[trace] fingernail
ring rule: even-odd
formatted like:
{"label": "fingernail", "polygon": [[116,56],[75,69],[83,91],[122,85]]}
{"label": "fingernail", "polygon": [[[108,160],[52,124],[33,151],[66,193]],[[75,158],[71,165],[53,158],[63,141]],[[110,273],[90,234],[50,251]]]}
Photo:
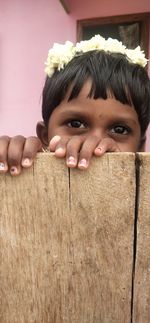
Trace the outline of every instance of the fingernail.
{"label": "fingernail", "polygon": [[70,166],[74,166],[76,163],[75,158],[72,156],[70,156],[67,160],[67,164]]}
{"label": "fingernail", "polygon": [[13,174],[18,174],[18,168],[14,166],[13,165],[10,169],[10,173]]}
{"label": "fingernail", "polygon": [[101,147],[96,147],[95,149],[95,153],[99,155],[100,153],[100,156],[103,151],[103,148]]}
{"label": "fingernail", "polygon": [[2,162],[0,162],[0,171],[4,171],[5,169],[5,164]]}
{"label": "fingernail", "polygon": [[85,159],[83,159],[79,161],[78,166],[81,168],[87,168],[87,160]]}
{"label": "fingernail", "polygon": [[32,160],[28,158],[24,158],[26,159],[23,159],[21,164],[23,165],[21,166],[27,167],[31,166],[32,162]]}

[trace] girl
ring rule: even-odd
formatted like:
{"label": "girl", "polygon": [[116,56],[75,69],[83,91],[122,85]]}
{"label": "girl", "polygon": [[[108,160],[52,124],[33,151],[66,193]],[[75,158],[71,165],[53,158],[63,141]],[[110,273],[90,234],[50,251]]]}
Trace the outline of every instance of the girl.
{"label": "girl", "polygon": [[57,157],[65,157],[67,166],[83,169],[88,168],[92,155],[101,156],[106,152],[130,152],[143,151],[146,138],[146,132],[150,119],[150,81],[144,67],[147,62],[143,53],[139,47],[134,50],[129,50],[118,41],[110,39],[106,40],[98,35],[89,40],[78,43],[74,46],[69,41],[64,45],[54,44],[53,48],[50,50],[46,64],[46,69],[47,76],[43,92],[42,113],[43,121],[38,123],[36,128],[38,138],[34,137],[26,138],[19,136],[12,138],[4,136],[0,138],[0,171],[5,172],[9,171],[13,175],[18,175],[21,171],[22,167],[30,167],[38,151],[47,149],[54,153]]}

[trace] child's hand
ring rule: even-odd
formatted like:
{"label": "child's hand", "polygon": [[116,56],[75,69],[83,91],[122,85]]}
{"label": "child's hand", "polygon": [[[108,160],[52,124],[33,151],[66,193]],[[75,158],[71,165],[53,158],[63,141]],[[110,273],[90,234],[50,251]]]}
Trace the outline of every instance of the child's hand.
{"label": "child's hand", "polygon": [[66,163],[68,167],[73,168],[77,167],[80,169],[87,169],[90,163],[90,161],[93,155],[97,156],[101,156],[106,152],[120,152],[120,150],[116,142],[111,138],[103,138],[101,141],[98,137],[94,136],[87,136],[89,137],[81,136],[74,136],[70,138],[62,138],[59,136],[55,136],[51,139],[49,147],[51,152],[55,152],[55,156],[60,157],[58,158],[66,157]]}
{"label": "child's hand", "polygon": [[37,153],[38,152],[42,150],[42,144],[40,140],[36,137],[32,137],[26,138],[22,136],[16,136],[11,138],[7,136],[4,136],[0,137],[0,173],[5,173],[10,171],[11,175],[16,175],[20,174],[22,167],[27,168],[31,166]]}

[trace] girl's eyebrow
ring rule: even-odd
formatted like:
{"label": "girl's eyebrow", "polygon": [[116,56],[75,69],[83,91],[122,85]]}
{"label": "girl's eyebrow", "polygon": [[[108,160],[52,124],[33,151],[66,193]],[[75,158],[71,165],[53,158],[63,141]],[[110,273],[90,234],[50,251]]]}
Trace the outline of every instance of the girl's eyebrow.
{"label": "girl's eyebrow", "polygon": [[129,117],[125,116],[121,116],[117,115],[119,116],[112,117],[112,122],[116,123],[114,122],[120,123],[118,122],[123,123],[129,123],[135,125],[137,125],[137,123],[135,119],[133,119],[130,115]]}
{"label": "girl's eyebrow", "polygon": [[71,110],[69,109],[65,111],[61,111],[60,113],[61,117],[68,117],[70,114],[70,117],[84,117],[88,116],[87,113],[87,112],[82,111],[82,112],[74,110]]}

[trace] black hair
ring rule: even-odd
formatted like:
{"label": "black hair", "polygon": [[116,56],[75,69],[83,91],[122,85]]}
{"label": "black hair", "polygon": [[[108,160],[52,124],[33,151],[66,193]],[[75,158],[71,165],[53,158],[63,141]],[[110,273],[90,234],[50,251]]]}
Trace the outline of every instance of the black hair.
{"label": "black hair", "polygon": [[112,53],[101,51],[93,50],[74,57],[66,66],[65,68],[59,71],[55,71],[51,78],[47,77],[43,91],[42,114],[45,125],[47,125],[52,112],[60,103],[64,98],[69,87],[72,83],[72,89],[68,101],[77,97],[87,79],[91,79],[92,83],[91,89],[88,97],[92,97],[96,99],[100,98],[107,99],[108,95],[108,91],[113,94],[114,98],[122,103],[134,106],[138,116],[142,136],[144,135],[150,121],[150,81],[147,73],[144,68],[137,64],[131,63],[125,55],[118,53]]}

